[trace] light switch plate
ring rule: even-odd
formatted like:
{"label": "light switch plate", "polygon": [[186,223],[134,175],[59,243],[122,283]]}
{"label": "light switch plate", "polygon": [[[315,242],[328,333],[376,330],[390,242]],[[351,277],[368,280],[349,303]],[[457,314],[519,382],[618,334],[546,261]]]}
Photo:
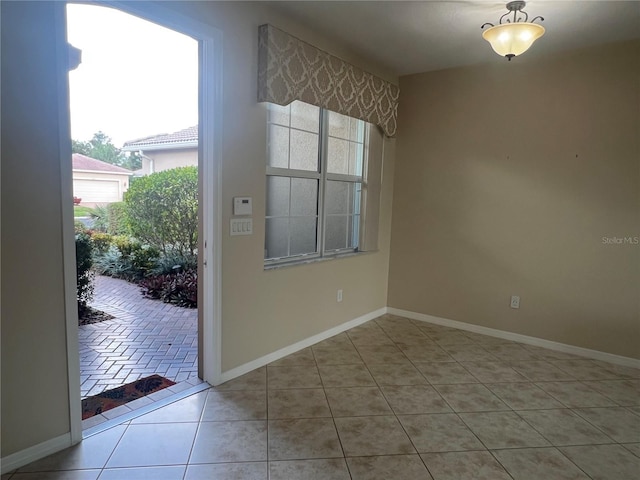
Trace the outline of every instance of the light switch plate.
{"label": "light switch plate", "polygon": [[252,226],[252,218],[234,218],[230,220],[230,236],[243,235],[250,235],[253,233]]}

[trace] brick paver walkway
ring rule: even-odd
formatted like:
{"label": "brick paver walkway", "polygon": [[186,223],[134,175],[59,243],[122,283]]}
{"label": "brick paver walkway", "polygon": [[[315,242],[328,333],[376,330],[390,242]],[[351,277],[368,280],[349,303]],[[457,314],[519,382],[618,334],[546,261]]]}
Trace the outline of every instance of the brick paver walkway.
{"label": "brick paver walkway", "polygon": [[136,285],[125,281],[96,275],[94,299],[90,306],[115,316],[112,320],[79,327],[79,343],[82,398],[96,394],[156,373],[177,382],[181,382],[197,375],[197,309],[186,309],[143,297]]}

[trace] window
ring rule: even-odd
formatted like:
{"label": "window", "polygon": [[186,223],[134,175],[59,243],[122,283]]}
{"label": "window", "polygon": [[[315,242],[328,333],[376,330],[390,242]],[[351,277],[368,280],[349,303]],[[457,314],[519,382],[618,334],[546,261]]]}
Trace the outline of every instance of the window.
{"label": "window", "polygon": [[298,101],[287,106],[269,105],[268,124],[268,145],[265,244],[265,264],[273,264],[359,251],[361,204],[367,130],[365,122]]}

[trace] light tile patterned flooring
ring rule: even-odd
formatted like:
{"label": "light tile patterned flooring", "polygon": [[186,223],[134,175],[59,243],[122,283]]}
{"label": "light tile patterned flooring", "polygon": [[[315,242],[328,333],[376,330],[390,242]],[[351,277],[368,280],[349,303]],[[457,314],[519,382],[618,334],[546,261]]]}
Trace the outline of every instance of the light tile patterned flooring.
{"label": "light tile patterned flooring", "polygon": [[117,387],[156,373],[177,382],[182,382],[192,377],[197,377],[197,309],[186,309],[143,297],[138,286],[125,281],[103,276],[96,276],[95,297],[91,306],[117,317],[111,320],[79,327],[79,344],[82,398],[100,393],[105,390]]}
{"label": "light tile patterned flooring", "polygon": [[411,320],[385,315],[215,388],[204,391],[89,438],[79,445],[32,464],[1,480],[69,479],[76,480],[158,479],[327,480],[399,479],[404,480],[638,480],[640,471],[640,374],[639,370]]}

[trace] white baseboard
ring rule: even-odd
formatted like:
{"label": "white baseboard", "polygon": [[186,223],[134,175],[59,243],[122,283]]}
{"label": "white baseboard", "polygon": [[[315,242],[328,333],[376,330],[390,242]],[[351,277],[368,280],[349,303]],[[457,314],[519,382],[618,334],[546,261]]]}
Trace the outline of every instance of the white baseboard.
{"label": "white baseboard", "polygon": [[387,312],[391,314],[439,325],[450,327],[486,335],[509,340],[562,352],[599,360],[630,367],[640,368],[640,359],[632,358],[589,349],[524,335],[481,326],[434,316],[388,307]]}
{"label": "white baseboard", "polygon": [[379,309],[312,336],[259,358],[237,367],[222,373],[220,377],[220,384],[247,373],[255,369],[266,365],[314,344],[348,330],[387,313],[387,307]]}
{"label": "white baseboard", "polygon": [[5,474],[23,466],[69,447],[72,445],[70,432],[51,439],[2,458],[0,462],[1,466],[0,473]]}

